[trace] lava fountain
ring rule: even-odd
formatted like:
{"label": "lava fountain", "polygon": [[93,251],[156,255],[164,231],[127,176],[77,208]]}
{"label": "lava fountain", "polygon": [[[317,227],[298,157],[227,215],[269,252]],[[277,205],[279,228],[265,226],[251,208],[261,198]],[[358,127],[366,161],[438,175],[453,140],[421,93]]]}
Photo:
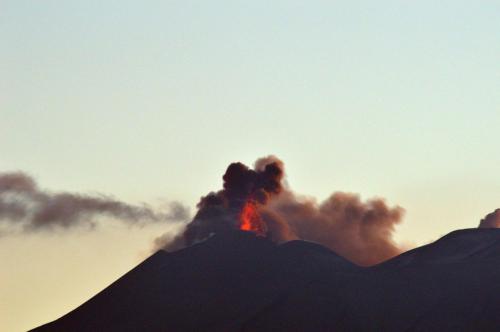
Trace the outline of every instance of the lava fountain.
{"label": "lava fountain", "polygon": [[258,211],[257,203],[253,200],[249,199],[244,204],[240,214],[240,230],[253,232],[259,236],[265,236],[266,234],[267,228]]}

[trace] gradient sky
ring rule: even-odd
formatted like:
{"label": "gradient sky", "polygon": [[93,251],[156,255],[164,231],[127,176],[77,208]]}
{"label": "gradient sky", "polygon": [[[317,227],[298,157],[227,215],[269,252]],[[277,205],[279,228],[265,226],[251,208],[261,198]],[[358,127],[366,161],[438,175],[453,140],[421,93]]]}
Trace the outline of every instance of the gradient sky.
{"label": "gradient sky", "polygon": [[[500,206],[499,139],[500,117],[500,33],[499,2],[493,1],[221,1],[0,1],[0,172],[22,170],[34,176],[42,187],[53,191],[96,192],[111,194],[130,203],[178,200],[193,208],[200,196],[221,187],[221,176],[229,163],[238,160],[250,164],[259,157],[273,153],[285,161],[290,185],[295,191],[323,199],[336,190],[360,193],[365,198],[380,196],[407,209],[403,224],[398,229],[397,240],[414,245],[424,244],[455,229],[476,227],[480,218]],[[147,256],[153,238],[172,226],[132,228],[103,220],[97,230],[0,236],[0,331],[21,331],[59,317],[96,293]]]}

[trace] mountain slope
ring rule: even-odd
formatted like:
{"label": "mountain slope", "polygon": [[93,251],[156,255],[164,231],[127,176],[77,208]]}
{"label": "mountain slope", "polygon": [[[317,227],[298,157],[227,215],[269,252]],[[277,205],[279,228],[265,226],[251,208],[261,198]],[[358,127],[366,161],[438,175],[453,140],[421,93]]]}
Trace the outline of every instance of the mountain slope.
{"label": "mountain slope", "polygon": [[57,320],[32,331],[305,331],[369,331],[496,331],[500,322],[500,229],[484,229],[453,232],[432,244],[411,251],[386,262],[370,268],[358,267],[323,246],[303,241],[293,241],[279,246],[245,231],[217,235],[204,242],[173,253],[159,251],[81,306]]}

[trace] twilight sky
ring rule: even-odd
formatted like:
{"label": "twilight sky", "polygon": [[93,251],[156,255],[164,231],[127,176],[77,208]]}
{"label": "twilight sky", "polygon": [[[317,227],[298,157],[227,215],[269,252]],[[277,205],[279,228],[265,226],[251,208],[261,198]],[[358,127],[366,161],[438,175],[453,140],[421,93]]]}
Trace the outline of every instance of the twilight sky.
{"label": "twilight sky", "polygon": [[[229,162],[240,161],[251,165],[256,158],[274,153],[285,162],[290,187],[297,192],[323,199],[334,191],[357,192],[364,198],[378,196],[407,210],[395,239],[413,246],[427,243],[455,229],[476,227],[482,217],[500,206],[499,140],[500,116],[500,35],[499,2],[489,1],[186,1],[46,1],[1,0],[0,11],[0,172],[21,170],[33,176],[41,188],[56,192],[103,193],[132,204],[148,203],[154,206],[177,200],[193,209],[200,196],[221,187],[221,177]],[[146,257],[156,236],[176,227],[176,223],[138,227],[101,218],[96,228],[23,234],[0,233],[0,331],[22,331],[58,317],[96,293]]]}

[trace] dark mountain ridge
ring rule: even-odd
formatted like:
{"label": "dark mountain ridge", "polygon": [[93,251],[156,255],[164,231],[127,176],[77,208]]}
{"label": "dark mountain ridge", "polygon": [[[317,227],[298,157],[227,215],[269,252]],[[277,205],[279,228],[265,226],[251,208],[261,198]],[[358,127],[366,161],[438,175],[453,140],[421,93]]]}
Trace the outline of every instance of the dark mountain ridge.
{"label": "dark mountain ridge", "polygon": [[79,307],[59,319],[31,331],[249,331],[499,331],[500,324],[500,229],[473,229],[453,232],[433,243],[410,251],[381,264],[368,268],[355,265],[332,251],[317,244],[304,241],[293,241],[279,245],[247,232],[238,231],[216,235],[205,241],[176,252],[159,251]]}

